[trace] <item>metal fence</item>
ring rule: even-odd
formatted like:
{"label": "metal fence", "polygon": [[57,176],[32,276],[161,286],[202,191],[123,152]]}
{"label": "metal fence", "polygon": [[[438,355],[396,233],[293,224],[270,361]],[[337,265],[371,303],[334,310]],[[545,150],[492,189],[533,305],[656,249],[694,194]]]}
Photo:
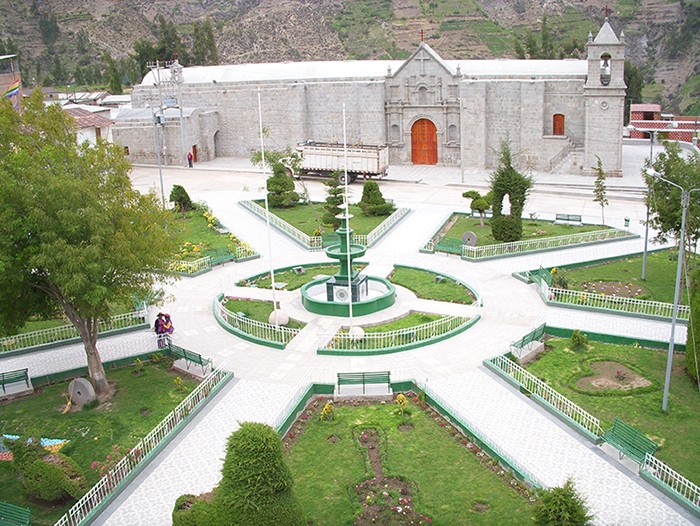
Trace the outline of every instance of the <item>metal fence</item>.
{"label": "metal fence", "polygon": [[456,316],[448,316],[416,326],[384,332],[366,332],[362,338],[357,340],[350,334],[342,331],[335,334],[326,345],[326,349],[341,350],[375,350],[395,348],[434,338],[461,327],[469,322],[471,318]]}
{"label": "metal fence", "polygon": [[586,243],[598,242],[635,236],[628,231],[617,229],[606,229],[596,231],[559,236],[525,240],[491,245],[477,246],[462,245],[462,258],[469,259],[477,259],[510,256],[528,252],[546,250]]}
{"label": "metal fence", "polygon": [[366,246],[372,246],[388,231],[410,212],[410,209],[406,208],[398,208],[385,220],[367,235]]}
{"label": "metal fence", "polygon": [[168,260],[164,262],[164,269],[171,272],[176,272],[186,274],[193,274],[211,268],[211,259],[208,255],[195,260]]}
{"label": "metal fence", "polygon": [[648,452],[639,470],[656,480],[676,495],[687,501],[696,511],[700,512],[700,487],[683,476],[676,472],[667,465],[650,454]]}
{"label": "metal fence", "polygon": [[550,387],[544,382],[502,354],[484,361],[492,365],[517,382],[525,389],[565,415],[591,433],[599,437],[603,434],[599,419],[593,416]]}
{"label": "metal fence", "polygon": [[[18,350],[80,338],[80,335],[72,324],[5,337],[0,339],[0,353],[8,351]],[[98,322],[98,333],[103,334],[113,330],[117,330],[149,323],[147,307],[143,304],[140,310],[117,315]]]}
{"label": "metal fence", "polygon": [[133,448],[78,501],[69,510],[54,526],[77,526],[114,492],[120,483],[147,457],[154,452],[157,447],[180,423],[184,421],[197,406],[209,396],[212,391],[219,383],[232,376],[231,372],[215,369],[167,416],[147,435]]}
{"label": "metal fence", "polygon": [[300,329],[290,328],[257,321],[250,318],[241,313],[235,313],[230,311],[220,302],[219,307],[221,317],[229,326],[255,338],[270,341],[281,343],[286,345],[299,333]]}

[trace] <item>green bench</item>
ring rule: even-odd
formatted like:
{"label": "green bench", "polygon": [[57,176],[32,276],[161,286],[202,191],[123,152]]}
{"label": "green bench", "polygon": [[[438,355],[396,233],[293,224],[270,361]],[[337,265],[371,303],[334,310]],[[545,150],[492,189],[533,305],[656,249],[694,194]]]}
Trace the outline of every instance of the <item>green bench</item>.
{"label": "green bench", "polygon": [[29,509],[23,508],[1,501],[0,502],[0,526],[30,526],[30,518],[31,512]]}
{"label": "green bench", "polygon": [[11,384],[21,382],[25,382],[28,389],[30,386],[28,372],[27,368],[8,372],[0,372],[0,384],[2,387],[4,393],[6,393],[6,386]]}
{"label": "green bench", "polygon": [[189,369],[190,364],[194,363],[202,367],[203,373],[206,373],[206,369],[211,367],[211,359],[204,358],[199,354],[185,349],[171,343],[168,347],[169,349],[170,355],[174,360],[181,359],[185,360],[187,369]]}
{"label": "green bench", "polygon": [[388,391],[391,392],[390,371],[386,371],[382,372],[371,372],[349,373],[337,373],[338,394],[340,391],[342,385],[362,385],[363,389],[363,394],[365,394],[365,386],[369,384],[387,384]]}
{"label": "green bench", "polygon": [[659,446],[645,435],[633,427],[625,423],[616,417],[613,426],[602,435],[603,440],[619,450],[621,459],[625,455],[632,459],[640,465],[644,460],[647,453],[653,455]]}
{"label": "green bench", "polygon": [[581,215],[569,214],[565,214],[557,213],[555,219],[555,224],[572,224],[580,226],[583,224]]}
{"label": "green bench", "polygon": [[231,261],[235,259],[235,254],[230,251],[229,249],[224,247],[224,248],[215,249],[207,251],[206,255],[210,257],[210,262],[211,266],[213,266],[225,263]]}

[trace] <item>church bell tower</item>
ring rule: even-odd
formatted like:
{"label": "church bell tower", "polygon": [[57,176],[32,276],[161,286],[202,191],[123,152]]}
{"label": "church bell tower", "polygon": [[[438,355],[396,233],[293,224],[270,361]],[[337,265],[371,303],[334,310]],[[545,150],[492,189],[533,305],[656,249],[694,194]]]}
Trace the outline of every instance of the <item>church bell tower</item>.
{"label": "church bell tower", "polygon": [[585,107],[585,146],[584,173],[594,174],[593,168],[597,166],[597,156],[602,160],[603,167],[608,176],[621,176],[621,160],[622,134],[626,88],[624,81],[624,68],[625,52],[624,33],[618,38],[609,23],[607,18],[594,40],[589,32],[587,47],[588,73],[584,87]]}

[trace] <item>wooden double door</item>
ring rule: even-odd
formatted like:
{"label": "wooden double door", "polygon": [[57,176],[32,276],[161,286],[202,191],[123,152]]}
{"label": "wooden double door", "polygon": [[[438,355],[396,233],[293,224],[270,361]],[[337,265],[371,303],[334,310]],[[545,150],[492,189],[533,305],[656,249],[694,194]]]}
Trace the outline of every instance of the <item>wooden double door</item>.
{"label": "wooden double door", "polygon": [[437,132],[435,124],[427,119],[419,119],[412,125],[411,132],[412,160],[413,164],[434,165],[438,163],[437,142]]}

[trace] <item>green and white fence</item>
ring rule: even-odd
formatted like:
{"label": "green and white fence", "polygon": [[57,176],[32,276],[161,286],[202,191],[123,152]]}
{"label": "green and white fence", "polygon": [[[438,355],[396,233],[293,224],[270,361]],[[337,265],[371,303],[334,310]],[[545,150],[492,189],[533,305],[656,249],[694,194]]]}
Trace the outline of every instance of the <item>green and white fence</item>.
{"label": "green and white fence", "polygon": [[462,245],[461,258],[469,260],[474,260],[503,257],[518,255],[525,253],[557,249],[582,244],[602,242],[636,236],[625,230],[615,229],[607,229],[595,231],[559,236],[525,240],[491,245],[477,246]]}
{"label": "green and white fence", "polygon": [[460,328],[468,324],[472,318],[456,316],[447,316],[417,326],[384,332],[365,332],[364,336],[358,340],[347,332],[338,332],[329,341],[324,350],[371,351],[386,349],[398,348],[433,339]]}
{"label": "green and white fence", "polygon": [[[71,324],[0,338],[0,353],[9,351],[13,351],[63,342],[73,341],[80,339],[80,335],[73,325]],[[98,322],[98,333],[103,335],[115,331],[149,324],[147,307],[144,303],[139,310],[117,315]]]}
{"label": "green and white fence", "polygon": [[[541,268],[536,271],[530,272],[530,277],[538,286],[542,298],[549,304],[571,305],[608,311],[623,312],[652,317],[671,318],[673,314],[673,304],[655,301],[632,298],[558,288],[551,286],[551,274],[545,269]],[[691,310],[687,305],[678,305],[678,319],[687,321]]]}
{"label": "green and white fence", "polygon": [[[271,212],[269,215],[270,224],[308,250],[313,251],[319,251],[329,244],[336,242],[337,236],[334,234],[323,236],[310,236],[280,218]],[[410,209],[404,208],[400,208],[395,211],[384,221],[368,234],[353,234],[353,243],[361,244],[370,247],[375,243],[388,231],[406,215],[410,212]],[[267,211],[263,207],[252,201],[241,201],[240,204],[245,208],[262,219],[267,221]]]}
{"label": "green and white fence", "polygon": [[258,321],[250,318],[240,313],[230,311],[221,303],[217,301],[220,319],[231,328],[244,334],[261,342],[275,342],[283,345],[287,344],[299,333],[300,329],[291,328]]}
{"label": "green and white fence", "polygon": [[484,361],[486,365],[501,372],[516,382],[526,390],[569,418],[595,436],[601,436],[603,432],[599,419],[593,416],[575,404],[535,376],[502,354]]}
{"label": "green and white fence", "polygon": [[187,275],[197,274],[211,269],[215,264],[219,264],[228,261],[241,261],[254,258],[260,255],[247,244],[243,244],[236,247],[234,251],[225,256],[217,255],[214,259],[210,256],[204,256],[195,260],[166,260],[164,263],[164,269],[169,271]]}
{"label": "green and white fence", "polygon": [[677,498],[686,504],[696,516],[700,516],[700,487],[675,471],[667,465],[653,456],[647,453],[641,467],[639,472],[659,484]]}
{"label": "green and white fence", "polygon": [[168,415],[147,435],[133,448],[78,501],[69,510],[54,526],[77,526],[94,513],[106,501],[134,470],[139,464],[152,455],[170,434],[180,426],[197,407],[201,403],[209,397],[219,385],[232,377],[233,373],[219,369],[215,369]]}

